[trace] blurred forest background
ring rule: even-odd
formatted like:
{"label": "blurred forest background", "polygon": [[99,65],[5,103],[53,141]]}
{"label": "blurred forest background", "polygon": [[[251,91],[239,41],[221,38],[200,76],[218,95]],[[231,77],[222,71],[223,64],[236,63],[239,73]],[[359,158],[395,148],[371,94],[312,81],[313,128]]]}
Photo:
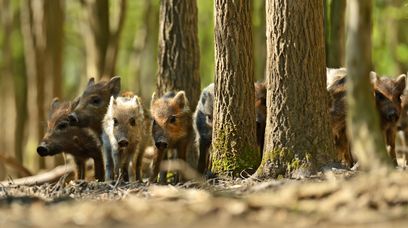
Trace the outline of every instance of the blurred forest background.
{"label": "blurred forest background", "polygon": [[[90,77],[102,78],[117,75],[122,77],[122,91],[131,90],[142,96],[147,107],[156,82],[160,0],[0,0],[0,134],[0,158],[22,164],[34,173],[41,169],[50,168],[65,161],[62,157],[42,159],[37,155],[35,149],[46,128],[47,110],[53,97],[58,97],[64,100],[70,100],[79,95]],[[394,76],[407,71],[408,67],[408,0],[375,0],[373,11],[373,58],[374,68],[379,74]],[[214,25],[214,0],[197,0],[198,8],[198,30],[200,49],[200,75],[202,88],[213,81],[214,67]],[[265,0],[253,0],[253,30],[255,65],[255,73],[257,80],[263,80],[265,67],[266,44],[265,33]],[[336,28],[331,28],[330,18],[335,18],[338,13],[346,11],[336,9],[334,3],[345,2],[347,0],[325,0],[326,8],[326,28],[327,46],[336,39]],[[4,179],[6,174],[12,176],[22,176],[0,161],[0,179]],[[329,61],[328,66],[337,67]],[[344,60],[340,57],[340,65]]]}

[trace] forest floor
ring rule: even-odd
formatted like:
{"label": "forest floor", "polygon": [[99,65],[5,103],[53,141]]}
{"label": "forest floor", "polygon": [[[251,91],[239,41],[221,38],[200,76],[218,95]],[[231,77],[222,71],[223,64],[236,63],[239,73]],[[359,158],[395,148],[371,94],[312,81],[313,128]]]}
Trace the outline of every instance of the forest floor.
{"label": "forest floor", "polygon": [[389,227],[408,225],[408,171],[396,170],[391,172],[361,173],[343,170],[333,170],[305,179],[296,180],[292,179],[268,180],[263,181],[243,179],[235,180],[218,179],[217,182],[200,184],[190,182],[177,186],[149,185],[142,183],[101,183],[89,181],[72,181],[66,184],[62,181],[56,183],[37,186],[12,185],[0,188],[0,227],[71,227],[75,226],[98,227],[230,227],[269,227],[273,226],[286,227]]}

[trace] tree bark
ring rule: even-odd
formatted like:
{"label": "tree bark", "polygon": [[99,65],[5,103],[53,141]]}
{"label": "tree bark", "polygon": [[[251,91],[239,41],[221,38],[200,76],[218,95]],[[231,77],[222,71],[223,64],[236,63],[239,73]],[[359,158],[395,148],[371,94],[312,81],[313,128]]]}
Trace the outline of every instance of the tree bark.
{"label": "tree bark", "polygon": [[330,6],[330,31],[328,52],[329,56],[327,66],[333,68],[345,67],[345,18],[346,4],[346,0],[332,0]]}
{"label": "tree bark", "polygon": [[256,143],[255,108],[254,79],[253,44],[252,36],[251,7],[250,1],[243,1],[215,0],[215,90],[212,151],[211,150],[212,172],[219,174],[231,173],[238,176],[242,171],[246,170],[252,174],[259,164],[260,160],[260,155]]}
{"label": "tree bark", "polygon": [[386,152],[384,139],[381,133],[380,129],[378,112],[376,112],[373,96],[373,89],[370,83],[369,76],[371,65],[371,13],[372,5],[371,0],[350,0],[348,3],[350,7],[347,30],[348,29],[347,51],[346,62],[348,70],[347,91],[347,100],[348,108],[346,116],[348,136],[351,142],[351,149],[357,156],[361,169],[372,170],[378,169],[381,165],[387,166],[391,164]]}
{"label": "tree bark", "polygon": [[196,107],[200,94],[200,86],[199,65],[200,59],[197,29],[197,9],[196,0],[185,1],[177,0],[161,0],[160,9],[159,44],[158,62],[159,66],[157,77],[156,93],[161,96],[168,91],[179,90],[184,90],[190,103],[191,111]]}
{"label": "tree bark", "polygon": [[304,1],[300,2],[289,0],[266,0],[267,18],[267,119],[264,151],[262,163],[257,172],[257,176],[276,177],[281,175],[292,176],[304,176],[319,170],[324,166],[334,161],[334,146],[329,119],[329,98],[326,90],[325,47],[323,28],[323,2],[318,0]]}

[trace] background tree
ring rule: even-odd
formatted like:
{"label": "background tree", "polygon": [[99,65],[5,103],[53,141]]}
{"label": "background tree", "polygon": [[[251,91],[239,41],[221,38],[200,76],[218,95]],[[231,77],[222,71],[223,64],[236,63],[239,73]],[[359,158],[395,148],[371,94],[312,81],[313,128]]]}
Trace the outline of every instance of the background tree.
{"label": "background tree", "polygon": [[329,24],[329,31],[327,30],[325,31],[329,33],[328,49],[327,47],[328,61],[327,66],[333,68],[345,67],[345,20],[346,4],[346,0],[332,0],[329,7],[330,11],[329,13],[330,17]]}
{"label": "background tree", "polygon": [[[44,5],[44,1],[28,1],[27,4],[22,4],[22,13],[21,15],[23,40],[24,40],[25,57],[28,81],[29,85],[34,85],[29,91],[29,112],[33,114],[30,117],[30,135],[32,135],[35,142],[39,142],[44,134],[44,125],[46,121],[45,115],[46,105],[45,89],[46,75],[45,65],[46,63],[46,46],[47,42],[46,37],[46,30]],[[46,167],[44,158],[38,157],[39,161],[38,168],[43,169]]]}
{"label": "background tree", "polygon": [[261,1],[252,1],[254,6],[253,22],[254,28],[253,35],[254,33],[254,52],[255,66],[254,64],[255,70],[255,79],[262,81],[264,80],[266,71],[266,19],[265,0]]}
{"label": "background tree", "polygon": [[99,79],[103,77],[108,78],[115,76],[116,70],[115,71],[116,66],[120,35],[124,24],[127,0],[114,1],[117,8],[116,23],[110,19],[115,18],[110,15],[109,4],[109,0],[80,0],[86,12],[85,20],[89,23],[83,24],[83,35],[86,43],[87,53],[87,76]]}
{"label": "background tree", "polygon": [[165,92],[175,90],[184,90],[190,103],[191,110],[194,110],[200,95],[200,85],[199,66],[200,58],[197,31],[197,11],[196,0],[187,1],[171,0],[161,0],[160,7],[159,42],[159,48],[158,61],[159,67],[157,77],[157,86],[156,91],[159,96],[163,95]]}
{"label": "background tree", "polygon": [[212,172],[219,174],[227,172],[231,172],[236,175],[242,171],[252,169],[252,173],[260,163],[260,155],[256,144],[254,100],[255,102],[254,85],[254,73],[251,6],[251,1],[238,1],[234,2],[226,0],[215,0],[215,90],[212,151],[211,153],[212,167]]}
{"label": "background tree", "polygon": [[[63,75],[63,60],[64,38],[64,27],[65,1],[61,0],[46,0],[44,3],[44,14],[46,26],[46,54],[45,69],[47,78],[44,82],[48,88],[52,87],[52,93],[51,98],[56,97],[63,98],[63,83],[62,79]],[[55,165],[63,164],[64,160],[62,154],[60,154],[55,156]]]}
{"label": "background tree", "polygon": [[[325,56],[323,26],[323,1],[315,0],[300,3],[292,0],[267,0],[266,4],[267,22],[267,122],[265,136],[265,145],[262,164],[258,170],[258,175],[275,177],[279,175],[289,175],[298,170],[307,171],[301,175],[318,170],[324,165],[333,161],[334,155],[333,141],[330,126],[328,109],[329,105],[329,98],[326,91],[325,68]],[[307,26],[303,25],[307,22]]]}
{"label": "background tree", "polygon": [[382,164],[391,164],[386,152],[384,139],[380,130],[379,117],[376,111],[373,97],[372,87],[370,83],[369,74],[371,67],[371,9],[372,7],[371,0],[350,0],[348,3],[350,7],[348,22],[347,57],[348,80],[347,81],[347,101],[348,105],[347,118],[347,125],[348,133],[351,143],[351,150],[355,153],[362,168],[372,170],[376,169]]}

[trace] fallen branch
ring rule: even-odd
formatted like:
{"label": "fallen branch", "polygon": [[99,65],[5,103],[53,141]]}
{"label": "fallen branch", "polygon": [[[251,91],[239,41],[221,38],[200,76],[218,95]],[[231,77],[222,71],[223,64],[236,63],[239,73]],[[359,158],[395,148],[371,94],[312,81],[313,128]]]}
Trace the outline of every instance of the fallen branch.
{"label": "fallen branch", "polygon": [[46,183],[55,182],[65,175],[69,175],[75,171],[75,166],[73,165],[68,164],[66,165],[59,166],[47,172],[32,176],[17,179],[13,180],[5,181],[0,182],[0,186],[2,186],[6,187],[12,185],[37,185]]}
{"label": "fallen branch", "polygon": [[28,176],[32,176],[32,173],[26,168],[21,164],[18,162],[13,158],[12,157],[1,154],[0,155],[0,162],[4,163],[5,164],[10,166],[10,167],[14,169],[20,174],[24,177]]}

